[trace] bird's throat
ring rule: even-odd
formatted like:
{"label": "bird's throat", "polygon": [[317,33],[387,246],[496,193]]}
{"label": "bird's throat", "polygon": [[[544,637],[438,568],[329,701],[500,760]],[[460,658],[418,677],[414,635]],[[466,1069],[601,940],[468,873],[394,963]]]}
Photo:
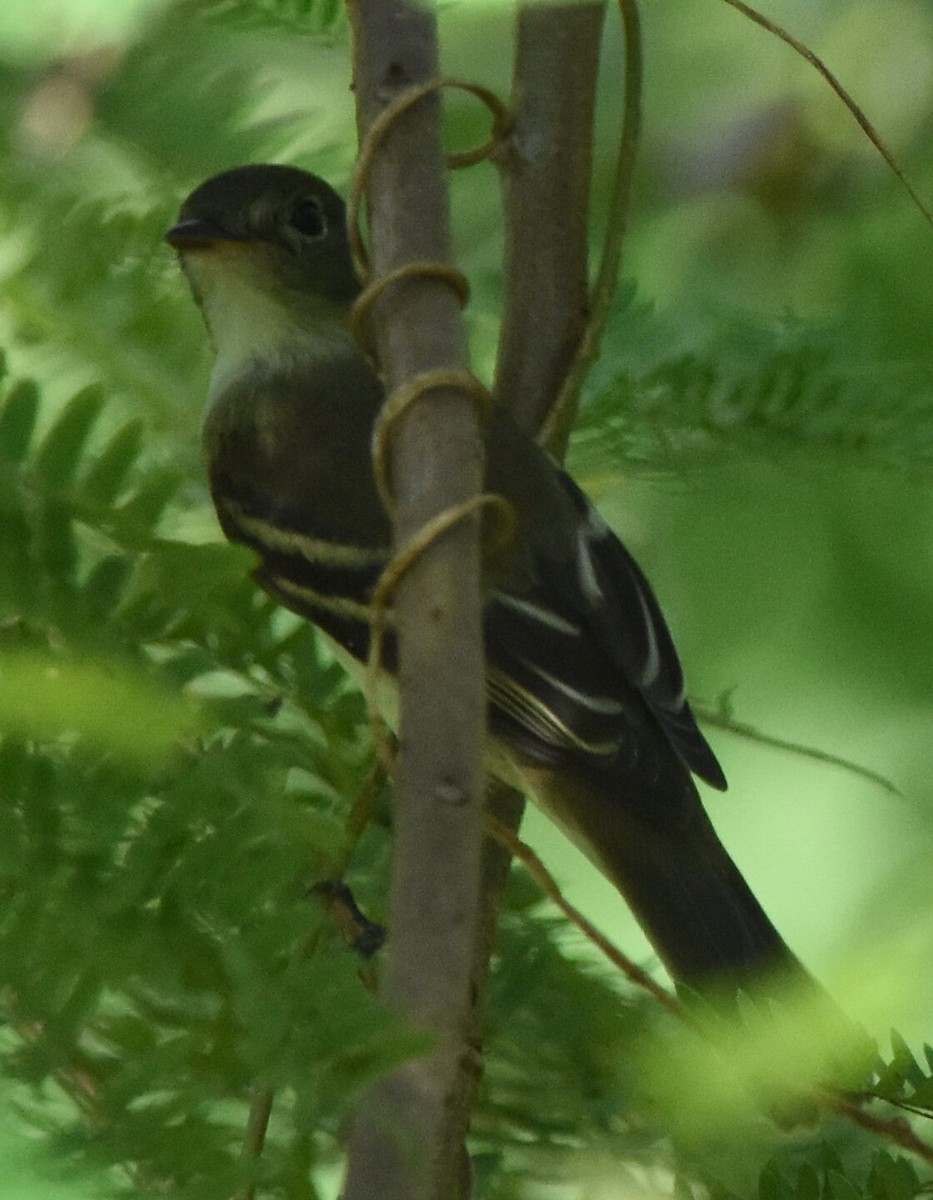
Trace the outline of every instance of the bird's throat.
{"label": "bird's throat", "polygon": [[185,267],[212,338],[216,355],[209,388],[210,405],[246,375],[260,374],[266,377],[293,373],[304,363],[311,365],[321,360],[359,352],[349,332],[346,316],[316,296],[267,286],[247,272],[209,252],[186,256]]}

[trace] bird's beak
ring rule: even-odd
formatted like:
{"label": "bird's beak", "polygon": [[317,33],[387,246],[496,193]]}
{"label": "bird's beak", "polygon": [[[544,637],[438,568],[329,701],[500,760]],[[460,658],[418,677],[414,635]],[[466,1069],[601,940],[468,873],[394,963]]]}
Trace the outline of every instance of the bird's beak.
{"label": "bird's beak", "polygon": [[165,240],[178,251],[187,251],[208,248],[221,242],[241,242],[245,239],[238,237],[206,218],[192,217],[181,220],[165,234]]}

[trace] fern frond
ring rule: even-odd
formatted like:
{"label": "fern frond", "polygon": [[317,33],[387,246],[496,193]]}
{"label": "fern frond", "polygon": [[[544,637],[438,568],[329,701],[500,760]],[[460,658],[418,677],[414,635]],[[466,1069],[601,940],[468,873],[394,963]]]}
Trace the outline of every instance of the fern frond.
{"label": "fern frond", "polygon": [[647,368],[603,379],[587,400],[573,445],[573,461],[581,472],[602,473],[612,469],[683,474],[735,455],[835,456],[839,462],[907,469],[933,464],[933,378],[918,366],[914,379],[859,360],[843,340],[801,327],[775,331],[746,329],[736,332],[733,344],[679,353]]}

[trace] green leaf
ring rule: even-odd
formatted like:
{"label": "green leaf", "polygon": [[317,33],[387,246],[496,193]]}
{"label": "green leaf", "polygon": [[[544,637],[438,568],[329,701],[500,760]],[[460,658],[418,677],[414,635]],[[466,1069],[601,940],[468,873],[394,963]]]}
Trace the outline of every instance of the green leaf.
{"label": "green leaf", "polygon": [[760,1173],[758,1183],[758,1200],[794,1200],[795,1193],[793,1188],[774,1163],[768,1163]]}
{"label": "green leaf", "polygon": [[820,1178],[815,1168],[809,1164],[804,1164],[798,1171],[794,1193],[795,1200],[820,1200]]}
{"label": "green leaf", "polygon": [[0,411],[0,455],[10,460],[19,462],[24,459],[34,430],[39,408],[39,393],[35,382],[25,380],[16,383],[10,390]]}
{"label": "green leaf", "polygon": [[132,561],[127,557],[116,554],[104,557],[89,574],[81,590],[82,598],[89,616],[94,620],[105,621],[118,606],[128,583],[132,569]]}
{"label": "green leaf", "polygon": [[212,0],[204,9],[205,18],[216,21],[225,27],[262,30],[280,28],[304,35],[329,35],[346,23],[345,6],[338,0],[249,0],[248,4],[240,0]]}
{"label": "green leaf", "polygon": [[57,581],[73,580],[78,561],[78,553],[73,524],[72,511],[68,505],[53,495],[46,499],[39,512],[36,533],[42,565],[47,576]]}
{"label": "green leaf", "polygon": [[915,1086],[907,1098],[911,1104],[927,1109],[933,1112],[933,1079],[927,1078]]}
{"label": "green leaf", "polygon": [[893,1053],[892,1065],[896,1068],[901,1078],[915,1085],[921,1084],[925,1078],[923,1071],[909,1047],[906,1041],[897,1031],[892,1029],[890,1035]]}
{"label": "green leaf", "polygon": [[87,498],[104,503],[113,503],[119,494],[132,468],[138,460],[143,446],[143,424],[140,419],[128,423],[115,433],[106,446],[97,456],[82,485],[82,491]]}
{"label": "green leaf", "polygon": [[859,1190],[844,1174],[837,1170],[829,1170],[826,1174],[826,1192],[827,1200],[864,1200],[863,1194]]}
{"label": "green leaf", "polygon": [[70,661],[28,652],[7,653],[0,664],[0,732],[44,738],[78,734],[132,759],[148,760],[165,756],[179,739],[192,734],[197,724],[195,711],[179,697],[161,689],[142,673],[111,663]]}
{"label": "green leaf", "polygon": [[913,1200],[920,1187],[920,1181],[912,1165],[902,1156],[895,1157],[883,1149],[876,1153],[871,1166],[870,1179],[872,1189],[881,1200]]}
{"label": "green leaf", "polygon": [[149,530],[155,530],[168,505],[177,492],[182,479],[176,471],[159,470],[154,472],[116,512],[122,520]]}
{"label": "green leaf", "polygon": [[92,385],[81,390],[68,402],[43,440],[36,457],[36,468],[39,475],[47,484],[57,488],[62,488],[71,483],[91,432],[104,406],[104,397],[100,386]]}

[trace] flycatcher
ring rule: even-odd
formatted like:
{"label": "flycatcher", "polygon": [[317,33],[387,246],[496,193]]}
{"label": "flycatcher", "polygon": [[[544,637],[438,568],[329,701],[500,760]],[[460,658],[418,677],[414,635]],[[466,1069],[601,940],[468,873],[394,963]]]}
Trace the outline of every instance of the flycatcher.
{"label": "flycatcher", "polygon": [[[752,989],[765,971],[803,972],[723,847],[701,803],[692,774],[721,790],[726,780],[686,701],[680,660],[654,594],[637,564],[570,478],[497,406],[485,426],[486,490],[505,496],[518,516],[517,534],[487,565],[484,618],[490,736],[507,749],[516,779],[583,847],[626,899],[673,978],[697,990]],[[263,165],[230,170],[207,181],[190,194],[166,239],[176,249],[216,349],[204,435],[211,491],[224,534],[257,552],[256,580],[276,600],[311,621],[358,659],[365,660],[370,642],[364,607],[390,553],[390,525],[376,492],[370,451],[373,423],[384,398],[383,383],[348,331],[349,309],[359,292],[348,249],[343,200],[321,179],[292,167]],[[384,665],[394,666],[395,648],[389,636]]]}

